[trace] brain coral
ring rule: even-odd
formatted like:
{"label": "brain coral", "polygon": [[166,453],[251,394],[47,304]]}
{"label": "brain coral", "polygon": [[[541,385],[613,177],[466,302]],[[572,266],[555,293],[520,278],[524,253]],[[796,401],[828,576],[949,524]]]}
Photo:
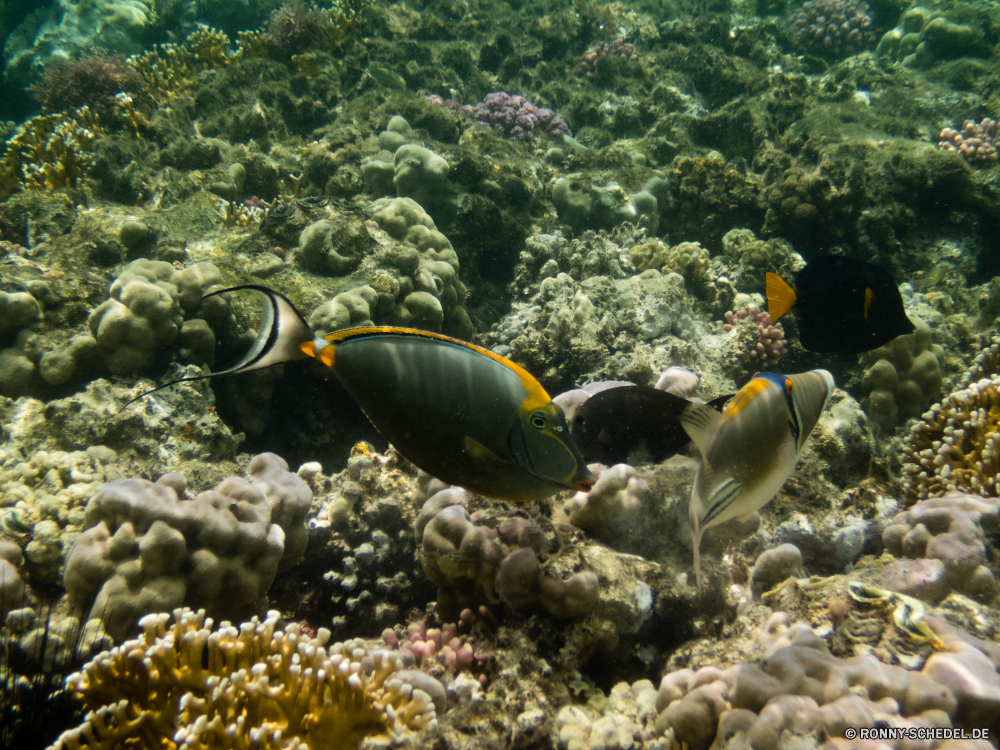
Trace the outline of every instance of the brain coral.
{"label": "brain coral", "polygon": [[1000,473],[1000,441],[997,430],[1000,420],[1000,342],[995,342],[983,351],[966,374],[960,388],[932,407],[912,429],[903,448],[902,484],[905,496],[909,502],[942,495],[949,491],[958,490],[984,496],[997,496]]}
{"label": "brain coral", "polygon": [[94,750],[122,746],[147,748],[257,748],[261,750],[351,750],[367,737],[400,738],[405,732],[436,725],[435,700],[420,687],[426,686],[443,696],[445,691],[430,675],[402,670],[400,656],[383,650],[369,651],[362,640],[327,645],[331,632],[321,628],[314,638],[302,634],[297,623],[278,629],[279,613],[272,610],[262,622],[255,618],[236,627],[225,621],[215,631],[203,612],[175,609],[173,626],[167,631],[168,614],[151,614],[141,619],[142,635],[98,656],[66,681],[90,711],[81,726],[64,733],[53,746],[54,750]]}

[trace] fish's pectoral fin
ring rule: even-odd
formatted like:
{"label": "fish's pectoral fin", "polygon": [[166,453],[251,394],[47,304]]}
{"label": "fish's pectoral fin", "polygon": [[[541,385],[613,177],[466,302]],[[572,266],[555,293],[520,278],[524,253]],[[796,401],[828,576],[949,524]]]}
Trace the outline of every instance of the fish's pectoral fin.
{"label": "fish's pectoral fin", "polygon": [[500,465],[510,465],[513,463],[500,457],[494,452],[470,436],[466,435],[463,440],[463,446],[466,453],[471,457],[477,461],[489,464]]}
{"label": "fish's pectoral fin", "polygon": [[300,313],[288,299],[276,291],[257,285],[245,285],[222,289],[204,295],[203,300],[224,293],[246,290],[255,292],[263,302],[260,326],[254,341],[245,355],[236,363],[230,367],[204,375],[181,378],[144,392],[123,406],[122,411],[132,403],[150,394],[181,382],[187,382],[237,374],[270,367],[282,363],[305,358],[307,355],[300,345],[314,339],[315,335]]}
{"label": "fish's pectoral fin", "polygon": [[769,272],[766,275],[766,294],[768,302],[768,313],[772,321],[775,322],[792,308],[797,300],[796,294],[789,284],[775,273]]}
{"label": "fish's pectoral fin", "polygon": [[705,404],[691,404],[681,414],[678,419],[685,431],[698,448],[704,459],[708,454],[708,450],[711,440],[723,418],[722,414],[712,407]]}

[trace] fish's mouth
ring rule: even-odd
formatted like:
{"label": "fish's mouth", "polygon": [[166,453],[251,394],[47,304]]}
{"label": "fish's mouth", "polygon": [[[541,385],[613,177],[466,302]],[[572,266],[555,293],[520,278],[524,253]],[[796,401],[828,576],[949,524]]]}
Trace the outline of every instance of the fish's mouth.
{"label": "fish's mouth", "polygon": [[579,480],[574,483],[574,485],[577,491],[582,492],[589,492],[595,484],[596,480],[592,478],[590,479]]}

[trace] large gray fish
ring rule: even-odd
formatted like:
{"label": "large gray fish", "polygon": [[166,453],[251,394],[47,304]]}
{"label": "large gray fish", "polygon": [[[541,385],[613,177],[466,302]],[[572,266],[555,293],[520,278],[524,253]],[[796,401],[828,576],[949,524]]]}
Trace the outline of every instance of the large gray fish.
{"label": "large gray fish", "polygon": [[260,294],[265,302],[264,315],[255,341],[245,356],[232,367],[203,377],[237,374],[311,356],[331,369],[377,429],[404,456],[436,478],[483,495],[517,501],[544,499],[563,489],[589,491],[595,480],[570,434],[563,412],[531,374],[511,361],[475,345],[435,333],[398,327],[371,327],[344,329],[319,338],[288,299],[266,287],[246,286],[212,292],[217,294],[245,289]]}
{"label": "large gray fish", "polygon": [[796,375],[759,373],[743,387],[721,413],[706,405],[691,405],[680,417],[681,424],[701,452],[702,460],[693,484],[689,509],[697,586],[701,587],[700,544],[704,530],[732,518],[749,516],[770,502],[794,470],[797,458],[835,387],[833,377],[828,371],[819,369]]}

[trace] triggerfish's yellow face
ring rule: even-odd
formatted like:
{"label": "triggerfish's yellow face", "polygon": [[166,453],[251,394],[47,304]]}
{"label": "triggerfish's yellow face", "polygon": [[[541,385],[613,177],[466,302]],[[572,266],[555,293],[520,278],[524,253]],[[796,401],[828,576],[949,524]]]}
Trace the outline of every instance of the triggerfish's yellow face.
{"label": "triggerfish's yellow face", "polygon": [[545,405],[533,406],[529,401],[522,409],[509,437],[509,444],[516,461],[522,468],[539,477],[552,483],[587,492],[594,482],[593,476],[587,467],[586,462],[572,438],[562,408],[550,401]]}

